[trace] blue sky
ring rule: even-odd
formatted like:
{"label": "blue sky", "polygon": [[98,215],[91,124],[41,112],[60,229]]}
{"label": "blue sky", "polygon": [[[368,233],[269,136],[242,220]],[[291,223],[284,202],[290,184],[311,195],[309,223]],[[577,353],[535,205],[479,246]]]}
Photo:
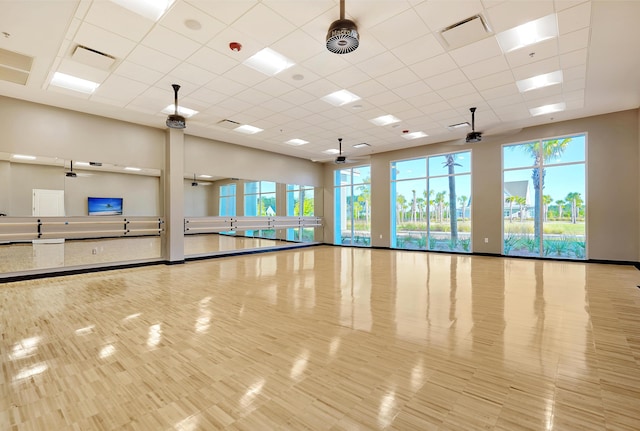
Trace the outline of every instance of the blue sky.
{"label": "blue sky", "polygon": [[[579,162],[585,162],[585,136],[581,135],[572,137],[564,152],[558,157],[548,161],[548,165],[545,170],[544,194],[552,196],[553,201],[562,200],[571,192],[579,192],[585,198],[585,163],[555,166],[561,164]],[[427,186],[425,178],[427,167],[424,159],[419,159],[396,162],[396,179],[423,178],[397,182],[397,193],[404,195],[408,202],[412,197],[412,190],[416,190],[417,197],[423,197],[423,193]],[[530,154],[523,150],[523,146],[515,145],[504,147],[503,156],[505,168],[510,170],[504,171],[504,181],[529,180],[533,199],[533,187],[531,179],[533,159]],[[444,156],[429,157],[429,170],[430,176],[447,175],[447,168],[442,164],[445,160]],[[471,197],[471,186],[470,175],[456,176],[456,195]],[[471,152],[463,152],[456,154],[455,162],[460,165],[455,167],[455,173],[463,173],[470,172]],[[448,191],[448,177],[431,178],[429,188],[437,192]]]}

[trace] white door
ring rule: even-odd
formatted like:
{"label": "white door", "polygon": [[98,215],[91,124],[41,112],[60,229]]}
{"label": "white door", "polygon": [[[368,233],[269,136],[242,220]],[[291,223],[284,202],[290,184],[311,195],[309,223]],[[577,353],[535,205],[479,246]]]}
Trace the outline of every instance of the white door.
{"label": "white door", "polygon": [[33,216],[49,217],[50,216],[65,216],[64,201],[64,190],[33,189]]}

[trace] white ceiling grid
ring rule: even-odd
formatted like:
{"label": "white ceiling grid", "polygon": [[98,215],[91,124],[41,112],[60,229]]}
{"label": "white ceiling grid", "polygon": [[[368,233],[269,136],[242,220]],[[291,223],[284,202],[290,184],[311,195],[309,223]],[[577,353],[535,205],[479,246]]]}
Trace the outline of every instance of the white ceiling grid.
{"label": "white ceiling grid", "polygon": [[[180,103],[200,112],[188,120],[186,133],[315,160],[322,157],[322,151],[337,147],[337,137],[344,138],[345,148],[362,154],[462,138],[468,130],[448,130],[450,124],[469,121],[469,107],[478,106],[476,121],[480,130],[519,128],[550,120],[531,116],[529,109],[546,104],[565,102],[568,110],[553,115],[563,120],[618,109],[637,107],[638,95],[604,101],[601,85],[611,87],[621,83],[592,81],[588,72],[590,62],[602,62],[605,53],[610,61],[621,61],[623,55],[590,48],[594,33],[611,42],[616,37],[606,24],[611,22],[612,3],[618,18],[640,12],[637,2],[584,0],[346,0],[346,15],[358,24],[361,45],[353,54],[335,55],[323,46],[328,25],[339,17],[339,0],[177,0],[157,24],[107,0],[58,0],[58,10],[48,8],[48,20],[28,2],[2,0],[7,19],[0,18],[0,30],[15,34],[0,41],[0,47],[36,57],[34,70],[25,89],[0,81],[0,93],[163,128],[165,116],[160,111],[173,102],[172,83],[181,84]],[[559,37],[504,54],[494,34],[551,14],[557,14]],[[490,29],[485,37],[461,47],[449,50],[439,31],[479,13]],[[269,46],[297,64],[272,78],[241,63],[264,47]],[[99,82],[101,87],[91,96],[60,89],[47,84],[56,71]],[[103,71],[71,60],[71,53],[79,44],[117,58],[110,71]],[[515,81],[562,69],[564,83],[520,94]],[[321,97],[344,88],[360,96],[361,100],[337,108],[323,101]],[[224,118],[265,129],[256,135],[243,135],[217,124]],[[388,113],[397,116],[402,122],[380,128],[368,120]],[[46,44],[31,36],[47,23],[56,42],[48,40]],[[430,136],[412,141],[402,139],[402,130],[427,132]],[[638,48],[638,30],[625,29],[629,44]],[[309,144],[294,147],[283,143],[292,138],[306,139]],[[350,145],[366,141],[372,146],[354,151]],[[228,48],[230,41],[243,44],[239,53]],[[23,36],[17,28],[28,25],[34,33]],[[623,84],[639,86],[631,77]],[[639,60],[623,59],[629,67]],[[588,99],[589,91],[602,97]]]}

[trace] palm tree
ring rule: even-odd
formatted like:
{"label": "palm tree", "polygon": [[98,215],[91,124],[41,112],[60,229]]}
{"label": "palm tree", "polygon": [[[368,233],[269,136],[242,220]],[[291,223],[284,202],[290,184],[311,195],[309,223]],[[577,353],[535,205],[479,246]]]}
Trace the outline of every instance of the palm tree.
{"label": "palm tree", "polygon": [[442,222],[444,218],[444,204],[446,193],[446,191],[444,191],[436,193],[435,199],[435,203],[437,207],[438,215],[438,220],[436,221]]}
{"label": "palm tree", "polygon": [[415,223],[416,221],[416,209],[417,211],[416,202],[416,189],[412,190],[412,196],[413,194],[411,205],[411,217],[413,222]]}
{"label": "palm tree", "polygon": [[558,219],[561,220],[562,218],[564,206],[567,203],[563,200],[557,200],[555,202],[558,208]]}
{"label": "palm tree", "polygon": [[578,208],[582,205],[583,201],[580,193],[576,192],[570,192],[565,198],[571,205],[571,223],[577,224]]}
{"label": "palm tree", "polygon": [[369,226],[370,215],[371,211],[370,205],[371,201],[370,188],[370,176],[363,179],[364,185],[358,187],[359,194],[358,199],[363,205],[365,213],[365,217],[367,226]]}
{"label": "palm tree", "polygon": [[404,221],[403,212],[404,212],[404,208],[406,204],[406,199],[402,194],[398,194],[396,198],[397,208],[398,215],[401,223]]}
{"label": "palm tree", "polygon": [[425,209],[425,200],[422,198],[417,198],[416,201],[417,206],[418,210],[418,218],[421,222],[422,221]]}
{"label": "palm tree", "polygon": [[552,196],[548,195],[543,195],[543,207],[544,221],[546,222],[548,219],[548,214],[549,206],[553,201]]}
{"label": "palm tree", "polygon": [[521,196],[516,196],[516,202],[519,206],[520,217],[520,221],[523,222],[526,214],[526,209],[527,205],[526,198]]}
{"label": "palm tree", "polygon": [[541,235],[540,217],[541,195],[544,185],[545,169],[540,169],[541,162],[547,162],[559,158],[563,154],[572,138],[566,138],[561,140],[557,139],[542,141],[538,141],[518,146],[534,158],[534,167],[532,171],[532,177],[535,195],[534,208],[534,237],[539,239]]}
{"label": "palm tree", "polygon": [[444,156],[446,161],[442,163],[444,167],[445,165],[448,169],[449,197],[450,219],[451,242],[457,242],[458,236],[457,217],[451,215],[451,209],[455,210],[456,206],[456,202],[455,175],[455,166],[462,166],[455,162],[455,154],[449,154]]}
{"label": "palm tree", "polygon": [[513,218],[513,205],[517,200],[518,197],[516,196],[508,196],[505,200],[508,204],[509,202],[509,221],[512,222]]}
{"label": "palm tree", "polygon": [[458,198],[458,202],[459,202],[462,208],[462,221],[466,220],[465,219],[466,207],[468,198],[465,196],[463,195]]}

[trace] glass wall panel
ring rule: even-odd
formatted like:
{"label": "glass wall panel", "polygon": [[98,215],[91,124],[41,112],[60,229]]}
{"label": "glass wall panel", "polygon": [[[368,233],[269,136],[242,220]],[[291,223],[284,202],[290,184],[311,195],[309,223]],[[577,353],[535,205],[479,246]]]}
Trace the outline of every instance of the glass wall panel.
{"label": "glass wall panel", "polygon": [[579,259],[586,259],[586,156],[586,136],[580,135],[542,140],[503,147],[503,236],[503,254],[510,255]]}
{"label": "glass wall panel", "polygon": [[[287,216],[314,216],[314,187],[310,186],[292,185],[287,185]],[[287,240],[294,241],[312,242],[314,239],[313,229],[306,228],[289,228],[287,231]]]}
{"label": "glass wall panel", "polygon": [[[265,181],[258,181],[254,182],[246,182],[244,189],[245,193],[244,200],[245,207],[244,216],[253,216],[272,217],[276,215],[276,187],[275,182]],[[269,230],[251,231],[246,231],[244,235],[251,236],[257,236],[265,238],[275,238],[276,234],[275,229],[267,229]]]}
{"label": "glass wall panel", "polygon": [[335,244],[370,246],[371,215],[370,166],[361,166],[356,168],[343,169],[335,171],[334,184],[334,207],[335,211],[334,240]]}

